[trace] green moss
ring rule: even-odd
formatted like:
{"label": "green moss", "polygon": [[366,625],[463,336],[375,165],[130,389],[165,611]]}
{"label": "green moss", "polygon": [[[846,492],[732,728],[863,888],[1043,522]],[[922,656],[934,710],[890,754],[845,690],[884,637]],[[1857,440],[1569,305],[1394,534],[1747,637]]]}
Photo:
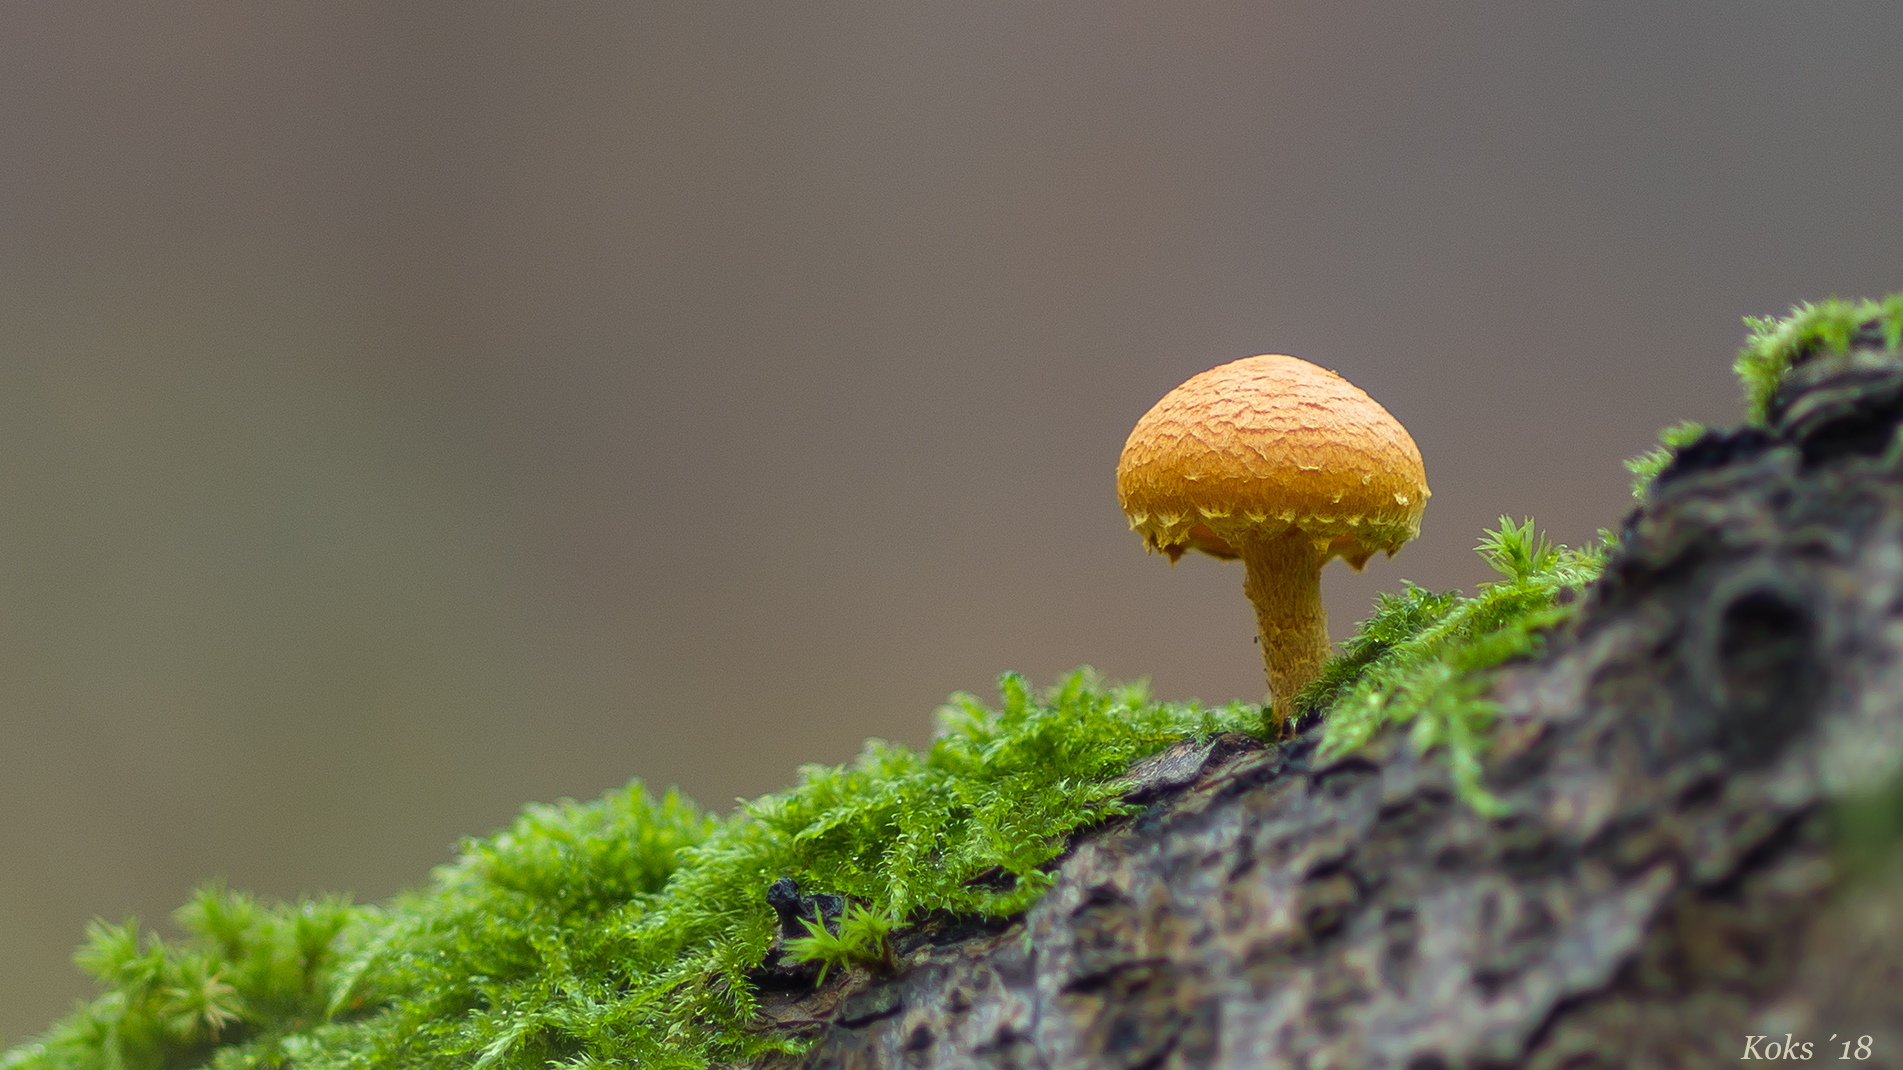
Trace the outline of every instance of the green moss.
{"label": "green moss", "polygon": [[101,983],[105,993],[54,1027],[40,1041],[0,1056],[0,1068],[69,1067],[75,1070],[125,1070],[198,1066],[237,1043],[272,1064],[326,1017],[340,966],[362,946],[381,913],[334,898],[308,899],[300,903],[261,905],[247,895],[207,884],[174,916],[187,939],[169,944],[131,920],[116,925],[95,921],[74,961]]}
{"label": "green moss", "polygon": [[1761,425],[1767,420],[1770,403],[1783,376],[1795,363],[1814,355],[1848,350],[1854,333],[1868,325],[1882,332],[1885,349],[1896,349],[1903,340],[1903,293],[1894,293],[1881,300],[1846,300],[1835,298],[1795,306],[1787,317],[1745,317],[1748,338],[1732,365],[1744,386],[1748,422]]}
{"label": "green moss", "polygon": [[876,912],[858,903],[851,903],[843,910],[835,933],[822,922],[800,919],[809,936],[787,940],[785,946],[793,961],[822,963],[816,984],[823,984],[827,973],[833,967],[847,968],[856,965],[877,969],[889,968],[894,961],[888,937],[898,922],[892,916]]}
{"label": "green moss", "polygon": [[1517,525],[1503,515],[1499,529],[1487,531],[1476,549],[1502,578],[1482,585],[1472,597],[1453,592],[1433,593],[1407,583],[1401,595],[1381,594],[1373,613],[1298,700],[1298,706],[1326,711],[1322,758],[1353,752],[1387,724],[1405,724],[1420,751],[1443,747],[1462,798],[1482,813],[1494,814],[1500,806],[1480,783],[1481,762],[1497,707],[1485,697],[1489,670],[1511,659],[1533,655],[1540,650],[1545,632],[1574,612],[1557,598],[1562,589],[1579,588],[1598,576],[1603,562],[1603,544],[1579,551],[1552,544],[1528,519]]}
{"label": "green moss", "polygon": [[1868,881],[1903,863],[1903,775],[1875,787],[1837,800],[1828,809],[1840,872],[1850,881]]}
{"label": "green moss", "polygon": [[221,889],[206,889],[178,917],[190,938],[174,945],[126,926],[97,926],[80,959],[106,990],[40,1039],[0,1059],[5,1070],[165,1070],[206,1064],[225,1070],[290,1065],[315,1068],[397,1067],[698,1066],[798,1045],[787,1038],[748,1029],[756,996],[747,976],[768,950],[776,924],[764,891],[779,876],[857,899],[839,933],[816,932],[792,950],[837,966],[880,959],[890,927],[934,909],[994,918],[1021,912],[1049,886],[1047,867],[1080,827],[1131,811],[1118,780],[1133,760],[1182,738],[1259,727],[1260,707],[1233,704],[1215,709],[1152,700],[1142,686],[1106,686],[1082,669],[1040,695],[1014,674],[1001,678],[1001,709],[959,694],[940,712],[940,734],[927,752],[875,741],[849,767],[808,766],[795,788],[753,801],[723,820],[670,793],[657,799],[635,784],[591,802],[532,807],[503,833],[467,843],[426,889],[378,910],[328,900],[264,907]]}
{"label": "green moss", "polygon": [[1705,426],[1695,421],[1685,420],[1660,430],[1658,437],[1660,445],[1651,448],[1646,453],[1623,462],[1625,469],[1634,476],[1630,490],[1635,501],[1643,501],[1649,487],[1656,478],[1671,462],[1677,450],[1694,442],[1705,433]]}

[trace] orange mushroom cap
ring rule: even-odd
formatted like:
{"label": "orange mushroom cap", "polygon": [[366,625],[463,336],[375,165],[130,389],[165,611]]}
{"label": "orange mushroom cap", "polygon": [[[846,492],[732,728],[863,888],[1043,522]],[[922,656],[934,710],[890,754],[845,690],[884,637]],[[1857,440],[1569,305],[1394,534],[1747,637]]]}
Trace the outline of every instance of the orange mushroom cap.
{"label": "orange mushroom cap", "polygon": [[1165,553],[1174,561],[1191,548],[1225,559],[1234,558],[1245,532],[1277,536],[1294,527],[1314,537],[1323,559],[1339,555],[1358,571],[1377,550],[1391,555],[1416,535],[1429,492],[1420,453],[1408,432],[1385,409],[1336,373],[1290,355],[1263,355],[1241,359],[1198,374],[1165,395],[1137,424],[1126,442],[1118,466],[1118,495],[1124,513],[1151,551]]}

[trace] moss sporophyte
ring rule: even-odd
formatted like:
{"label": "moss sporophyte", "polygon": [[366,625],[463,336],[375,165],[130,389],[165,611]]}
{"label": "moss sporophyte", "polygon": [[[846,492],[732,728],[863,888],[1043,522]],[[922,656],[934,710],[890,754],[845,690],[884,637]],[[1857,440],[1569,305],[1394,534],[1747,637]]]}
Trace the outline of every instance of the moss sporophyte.
{"label": "moss sporophyte", "polygon": [[[408,1068],[695,1067],[802,1048],[799,1037],[759,1026],[759,983],[769,965],[831,985],[845,971],[887,968],[897,935],[929,915],[1008,919],[1034,903],[1051,881],[1050,866],[1078,830],[1136,811],[1120,779],[1133,762],[1183,739],[1233,731],[1266,734],[1261,707],[1156,701],[1143,685],[1110,685],[1081,669],[1039,693],[1017,674],[1002,676],[997,708],[960,693],[940,710],[937,737],[925,751],[872,740],[851,765],[804,767],[796,785],[716,817],[671,791],[657,796],[637,782],[589,802],[531,806],[506,830],[467,842],[426,888],[377,907],[330,897],[272,904],[211,884],[174,915],[183,938],[168,941],[134,923],[94,923],[74,961],[98,980],[102,993],[34,1040],[0,1056],[0,1070],[185,1070],[190,1067]],[[1498,577],[1469,595],[1404,586],[1388,595],[1291,702],[1293,712],[1322,717],[1322,756],[1350,753],[1386,725],[1406,725],[1416,746],[1443,754],[1467,803],[1486,814],[1497,807],[1481,780],[1493,708],[1486,699],[1492,667],[1533,654],[1579,602],[1563,597],[1597,577],[1605,546],[1576,551],[1552,545],[1527,521],[1503,520],[1477,547]],[[1756,321],[1739,366],[1754,421],[1770,411],[1776,381],[1792,369],[1878,345],[1894,350],[1903,331],[1903,298],[1799,307],[1789,319]],[[1663,466],[1690,432],[1668,436]]]}

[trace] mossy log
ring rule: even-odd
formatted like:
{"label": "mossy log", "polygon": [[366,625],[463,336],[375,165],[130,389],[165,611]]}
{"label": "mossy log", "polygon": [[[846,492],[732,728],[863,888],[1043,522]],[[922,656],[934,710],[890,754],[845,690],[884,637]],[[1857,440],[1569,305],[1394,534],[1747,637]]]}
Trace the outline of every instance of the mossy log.
{"label": "mossy log", "polygon": [[[1892,848],[1903,726],[1903,364],[1863,345],[1791,372],[1763,427],[1710,433],[1682,449],[1624,525],[1603,577],[1539,659],[1501,668],[1491,691],[1501,709],[1483,783],[1506,807],[1491,819],[1458,801],[1445,764],[1392,729],[1347,759],[1317,762],[1314,732],[1276,750],[1238,736],[1178,748],[1137,771],[1134,792],[1154,800],[1144,812],[1079,836],[1045,899],[1008,925],[920,929],[899,942],[893,973],[853,975],[765,1000],[766,1027],[818,1035],[800,1065],[812,1067],[1679,1067],[1732,1065],[1753,1054],[1903,1067],[1903,880]],[[1854,834],[1855,815],[1873,811],[1892,823],[1873,838]]]}

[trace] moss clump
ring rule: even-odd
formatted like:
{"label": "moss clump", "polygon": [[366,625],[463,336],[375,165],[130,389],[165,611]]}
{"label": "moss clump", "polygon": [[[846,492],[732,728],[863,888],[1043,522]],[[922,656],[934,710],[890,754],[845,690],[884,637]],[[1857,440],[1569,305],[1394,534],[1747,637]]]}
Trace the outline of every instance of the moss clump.
{"label": "moss clump", "polygon": [[174,916],[187,939],[169,944],[131,920],[115,925],[95,920],[74,957],[77,964],[100,982],[105,992],[54,1027],[38,1042],[0,1056],[0,1068],[68,1067],[92,1070],[194,1067],[223,1054],[223,1046],[241,1042],[259,1064],[279,1065],[309,1030],[326,1019],[341,965],[361,947],[380,914],[335,897],[308,899],[296,904],[260,904],[247,895],[207,884]]}
{"label": "moss clump", "polygon": [[836,923],[836,932],[823,921],[800,920],[808,935],[785,941],[785,946],[794,961],[821,963],[821,968],[815,984],[823,985],[828,970],[835,966],[848,967],[858,965],[879,970],[890,968],[893,963],[889,937],[895,925],[894,919],[857,903],[849,903]]}
{"label": "moss clump", "polygon": [[1859,331],[1878,332],[1883,349],[1897,349],[1903,342],[1903,291],[1878,300],[1846,300],[1835,298],[1795,306],[1787,317],[1745,317],[1749,337],[1732,365],[1745,390],[1747,421],[1760,426],[1768,419],[1770,403],[1785,373],[1794,365],[1813,356],[1848,350]]}
{"label": "moss clump", "polygon": [[1630,490],[1635,501],[1643,501],[1649,488],[1658,475],[1669,466],[1677,450],[1694,442],[1704,434],[1706,429],[1702,423],[1686,420],[1660,430],[1658,437],[1660,443],[1643,454],[1623,462],[1625,469],[1634,476]]}
{"label": "moss clump", "polygon": [[941,711],[939,736],[927,752],[875,741],[849,767],[808,766],[795,788],[756,800],[721,820],[671,793],[656,799],[637,784],[587,803],[534,806],[502,833],[463,844],[458,860],[436,872],[432,886],[379,910],[326,900],[262,907],[240,895],[208,887],[178,917],[190,938],[173,944],[124,926],[97,926],[79,958],[106,990],[39,1039],[0,1058],[3,1070],[180,1070],[184,1068],[545,1067],[552,1064],[696,1067],[799,1046],[798,1040],[750,1028],[756,988],[748,978],[768,950],[776,926],[764,892],[780,876],[855,899],[846,928],[803,946],[809,956],[840,965],[879,957],[889,929],[934,908],[990,918],[1017,914],[1038,898],[1051,879],[1045,868],[1079,828],[1130,811],[1118,780],[1132,761],[1182,738],[1260,727],[1260,707],[1233,704],[1215,709],[1152,700],[1142,686],[1107,687],[1082,669],[1039,696],[1016,674],[1001,678],[1002,708],[959,694]]}

